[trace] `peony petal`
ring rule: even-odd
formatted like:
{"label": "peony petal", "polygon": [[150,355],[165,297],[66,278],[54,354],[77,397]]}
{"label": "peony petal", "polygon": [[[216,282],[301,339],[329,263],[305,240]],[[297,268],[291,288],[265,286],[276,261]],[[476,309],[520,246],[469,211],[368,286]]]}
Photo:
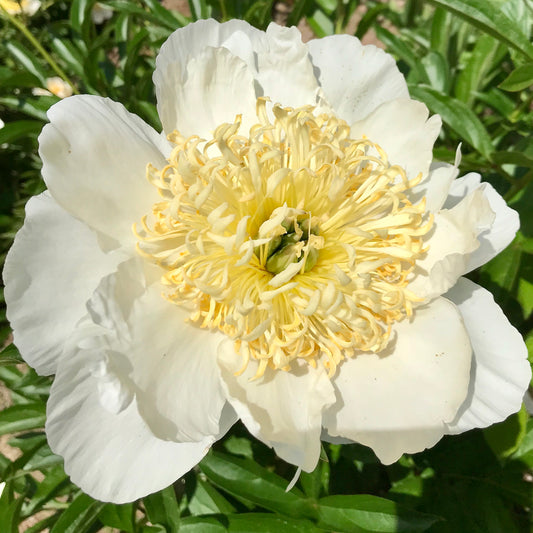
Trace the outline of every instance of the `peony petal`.
{"label": "peony petal", "polygon": [[382,147],[387,155],[391,164],[399,165],[404,168],[408,177],[414,179],[420,172],[424,177],[428,173],[432,159],[432,153],[433,145],[441,129],[441,121],[440,116],[434,115],[429,119],[429,112],[426,106],[420,102],[407,99],[398,99],[383,103],[364,119],[357,122],[351,126],[351,138],[367,138]]}
{"label": "peony petal", "polygon": [[422,308],[416,309],[412,321],[405,320],[394,325],[395,341],[385,352],[378,354],[362,353],[342,363],[334,380],[338,400],[324,415],[324,426],[330,435],[344,437],[371,447],[382,462],[388,464],[394,462],[404,453],[415,453],[435,444],[445,433],[445,423],[453,420],[467,393],[471,360],[471,348],[467,334],[458,311],[452,303],[441,297]]}
{"label": "peony petal", "polygon": [[448,208],[453,207],[470,192],[479,189],[483,192],[496,216],[489,230],[485,231],[478,236],[480,246],[469,256],[466,273],[484,264],[497,255],[510,244],[519,228],[520,224],[518,213],[509,207],[504,200],[489,183],[480,183],[481,175],[474,173],[469,173],[463,177],[455,180],[452,185],[444,207]]}
{"label": "peony petal", "polygon": [[392,57],[373,45],[363,46],[357,38],[346,35],[336,35],[312,40],[307,44],[315,72],[326,98],[338,116],[350,124],[363,119],[384,102],[400,98],[409,98],[406,82]]}
{"label": "peony petal", "polygon": [[7,315],[14,332],[14,340],[25,360],[41,374],[54,374],[65,344],[74,330],[76,324],[86,312],[85,304],[104,276],[115,270],[120,258],[117,254],[105,254],[99,247],[96,234],[57,205],[56,201],[46,192],[29,200],[26,206],[26,217],[23,228],[18,232],[13,245],[7,257],[3,274],[5,287],[5,297],[8,308]]}
{"label": "peony petal", "polygon": [[162,489],[177,480],[201,460],[217,437],[207,437],[198,442],[178,443],[159,439],[154,436],[140,415],[135,400],[119,414],[112,414],[101,405],[98,390],[98,381],[90,372],[86,354],[83,350],[60,366],[52,388],[47,408],[46,430],[51,449],[65,459],[65,471],[70,475],[73,482],[94,498],[115,503],[125,503]]}
{"label": "peony petal", "polygon": [[[139,264],[131,261],[128,266],[123,266],[117,273],[103,280],[90,303],[91,314],[95,322],[119,334],[115,337],[107,337],[101,340],[100,352],[105,354],[105,361],[124,384],[134,390],[137,399],[139,411],[157,437],[182,442],[193,442],[218,433],[221,412],[226,401],[220,382],[220,375],[216,361],[217,346],[225,336],[186,323],[188,312],[162,298],[162,287],[156,283],[143,290]],[[121,392],[117,390],[117,396],[121,397]]]}
{"label": "peony petal", "polygon": [[450,209],[444,209],[435,214],[433,227],[427,242],[428,249],[426,253],[416,264],[415,277],[410,283],[410,289],[420,297],[433,298],[444,293],[456,283],[457,279],[468,271],[469,255],[479,247],[478,236],[491,227],[495,216],[490,204],[482,189],[475,189],[459,203]]}
{"label": "peony petal", "polygon": [[465,278],[461,278],[457,283],[445,296],[458,307],[468,331],[474,354],[472,365],[472,375],[467,397],[455,419],[447,425],[449,433],[454,434],[463,432],[473,428],[486,427],[494,423],[502,421],[520,409],[523,397],[531,378],[531,368],[527,358],[527,349],[520,334],[509,322],[495,301],[491,293]]}
{"label": "peony petal", "polygon": [[138,117],[128,112],[122,105],[100,97],[83,95],[67,98],[52,106],[47,113],[51,123],[45,126],[39,138],[40,147],[39,151],[43,164],[42,175],[53,197],[63,208],[95,229],[122,243],[134,243],[132,225],[150,210],[151,206],[160,199],[155,188],[146,181],[146,167],[149,162],[161,168],[167,163],[164,156],[169,149],[167,142]]}
{"label": "peony petal", "polygon": [[[158,95],[159,109],[164,131],[169,133],[176,129],[186,137],[195,134],[208,139],[219,124],[235,121],[236,115],[243,115],[243,126],[242,131],[247,133],[250,127],[257,121],[255,112],[256,100],[253,75],[244,61],[234,55],[225,48],[210,48],[203,49],[182,67],[178,62],[166,63],[166,70],[159,69]],[[186,70],[186,79],[182,80],[181,67]]]}
{"label": "peony petal", "polygon": [[267,368],[263,377],[254,380],[258,366],[257,361],[250,361],[245,371],[241,375],[236,375],[242,365],[242,358],[235,353],[234,344],[231,340],[226,340],[220,347],[218,359],[226,392],[230,403],[250,432],[267,445],[273,447],[279,457],[290,463],[300,467],[308,473],[316,467],[320,454],[320,440],[322,416],[323,410],[335,401],[333,388],[323,368],[314,369],[306,365],[288,372]]}
{"label": "peony petal", "polygon": [[454,165],[441,162],[434,162],[430,165],[430,169],[427,178],[407,192],[409,198],[411,202],[416,203],[425,198],[426,211],[432,213],[439,211],[445,203],[448,197],[451,186],[459,172],[458,169],[461,159],[460,144],[457,150]]}
{"label": "peony petal", "polygon": [[266,33],[268,44],[268,51],[264,53],[259,53],[257,58],[258,68],[257,79],[263,90],[263,95],[269,97],[273,103],[279,103],[284,106],[298,107],[306,105],[313,105],[317,104],[319,88],[308,53],[308,48],[302,41],[301,34],[296,27],[287,28],[271,23],[268,27]]}

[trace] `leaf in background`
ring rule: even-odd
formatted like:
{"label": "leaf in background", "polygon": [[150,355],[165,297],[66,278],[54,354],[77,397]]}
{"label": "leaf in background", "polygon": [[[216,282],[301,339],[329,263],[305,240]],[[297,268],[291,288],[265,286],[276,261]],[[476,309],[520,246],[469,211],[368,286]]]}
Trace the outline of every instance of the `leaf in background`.
{"label": "leaf in background", "polygon": [[164,526],[168,533],[177,533],[180,521],[180,513],[173,485],[172,485],[156,493],[149,495],[143,499],[144,505],[149,519],[152,524],[158,524]]}
{"label": "leaf in background", "polygon": [[430,45],[432,50],[439,52],[442,56],[447,57],[448,55],[448,48],[450,44],[449,18],[449,13],[444,9],[440,8],[436,8],[433,14],[431,26],[431,40]]}
{"label": "leaf in background", "polygon": [[119,505],[115,504],[107,504],[103,507],[98,516],[99,520],[106,526],[120,530],[123,533],[134,533],[136,530],[134,518],[135,507],[133,503]]}
{"label": "leaf in background", "polygon": [[55,96],[41,96],[39,97],[0,97],[0,104],[8,108],[13,111],[18,111],[27,115],[41,120],[47,122],[48,120],[46,113],[50,106],[59,101],[59,98]]}
{"label": "leaf in background", "polygon": [[533,86],[533,61],[520,66],[510,73],[508,77],[503,82],[498,85],[499,88],[510,92],[518,92]]}
{"label": "leaf in background", "polygon": [[483,435],[492,450],[499,459],[503,460],[510,456],[517,451],[526,435],[527,423],[529,417],[526,410],[523,407],[519,412],[508,417],[504,422],[490,426],[490,427],[483,429]]}
{"label": "leaf in background", "polygon": [[330,496],[319,500],[319,526],[341,532],[351,533],[368,532],[378,532],[385,533],[425,531],[441,518],[405,509],[392,501],[369,495],[341,495],[339,496]]}
{"label": "leaf in background", "polygon": [[429,81],[432,88],[448,95],[450,85],[449,74],[450,69],[446,59],[441,53],[434,51],[430,51],[427,55],[422,58],[421,62],[425,70],[426,76]]}
{"label": "leaf in background", "polygon": [[36,403],[19,404],[9,407],[0,412],[0,435],[36,429],[44,427],[45,417],[45,407],[44,403]]}
{"label": "leaf in background", "polygon": [[0,365],[13,365],[23,363],[23,361],[16,346],[12,343],[3,349],[0,353]]}
{"label": "leaf in background", "polygon": [[106,504],[95,500],[85,494],[80,492],[61,515],[59,519],[52,528],[50,533],[84,533],[91,530],[93,524],[97,519],[99,513]]}
{"label": "leaf in background", "polygon": [[48,74],[45,68],[41,64],[38,58],[33,53],[20,43],[17,41],[11,41],[5,44],[6,48],[14,58],[18,65],[22,66],[24,68],[30,73],[40,80],[41,87],[46,87],[46,81]]}
{"label": "leaf in background", "polygon": [[43,126],[43,122],[24,120],[6,123],[4,127],[0,129],[0,144],[7,143],[12,143],[22,138],[25,138],[33,135],[35,137],[41,130]]}
{"label": "leaf in background", "polygon": [[516,49],[531,59],[533,59],[533,46],[529,40],[529,38],[522,33],[515,22],[509,19],[506,15],[490,2],[486,0],[430,0],[430,2],[449,11],[466,20],[483,31],[493,36],[508,46]]}
{"label": "leaf in background", "polygon": [[478,38],[464,69],[458,75],[455,87],[455,94],[458,99],[470,105],[474,100],[477,91],[481,91],[487,84],[489,80],[488,75],[497,63],[501,62],[508,49],[495,39],[487,35],[483,35]]}
{"label": "leaf in background", "polygon": [[0,531],[3,533],[18,533],[18,525],[20,522],[20,513],[22,505],[25,500],[21,497],[15,500],[12,488],[11,483],[7,482],[4,486],[0,497]]}
{"label": "leaf in background", "polygon": [[438,113],[446,124],[457,133],[460,138],[466,141],[485,157],[490,160],[493,149],[492,141],[483,124],[469,107],[460,101],[427,87],[415,87],[411,86],[409,89],[411,94],[415,99],[423,101],[433,113]]}
{"label": "leaf in background", "polygon": [[317,533],[322,530],[317,529],[310,521],[283,517],[265,513],[245,513],[243,514],[206,516],[204,517],[190,517],[183,519],[179,529],[180,533],[223,533],[225,532],[234,533]]}
{"label": "leaf in background", "polygon": [[288,481],[263,468],[253,461],[246,459],[235,458],[221,453],[211,452],[200,462],[200,468],[213,483],[232,494],[242,497],[267,509],[298,518],[303,517],[313,517],[315,513],[311,502],[303,498],[303,494],[296,489],[286,492]]}
{"label": "leaf in background", "polygon": [[210,484],[199,479],[197,479],[196,489],[189,503],[188,508],[192,515],[224,513],[226,514],[235,512],[235,507],[227,500]]}

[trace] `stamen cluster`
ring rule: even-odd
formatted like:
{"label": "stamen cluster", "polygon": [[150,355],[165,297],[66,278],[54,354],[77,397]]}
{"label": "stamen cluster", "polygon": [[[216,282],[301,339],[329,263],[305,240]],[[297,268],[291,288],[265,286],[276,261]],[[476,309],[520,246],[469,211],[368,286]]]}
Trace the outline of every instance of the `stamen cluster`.
{"label": "stamen cluster", "polygon": [[349,125],[334,116],[315,115],[311,106],[294,109],[275,105],[269,110],[267,99],[257,99],[257,122],[246,135],[241,134],[241,119],[219,126],[209,142],[194,136],[185,138],[175,131],[168,138],[175,146],[164,169],[147,166],[148,180],[159,190],[162,198],[136,229],[139,252],[162,267],[166,298],[190,310],[190,320],[203,328],[218,328],[235,341],[236,351],[242,355],[244,369],[251,358],[259,360],[258,377],[269,367],[288,370],[296,358],[315,366],[320,359],[332,375],[340,361],[360,351],[381,351],[388,343],[391,324],[410,315],[417,297],[406,288],[416,261],[424,252],[422,238],[430,229],[432,220],[424,215],[424,200],[413,206],[405,193],[421,179],[408,180],[403,169],[389,163],[383,150],[368,139],[351,139]]}

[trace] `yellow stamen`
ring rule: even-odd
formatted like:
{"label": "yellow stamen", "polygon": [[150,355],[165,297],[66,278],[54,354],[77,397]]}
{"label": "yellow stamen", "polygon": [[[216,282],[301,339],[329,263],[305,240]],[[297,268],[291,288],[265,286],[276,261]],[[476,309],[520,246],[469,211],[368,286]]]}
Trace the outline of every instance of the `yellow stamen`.
{"label": "yellow stamen", "polygon": [[382,148],[368,139],[351,140],[349,126],[338,118],[326,115],[314,116],[312,106],[294,109],[273,105],[271,122],[265,98],[257,99],[257,122],[247,136],[240,133],[240,116],[231,124],[223,124],[216,129],[212,140],[206,142],[196,137],[185,138],[175,131],[168,138],[175,146],[163,170],[148,166],[147,177],[163,197],[135,230],[139,240],[139,252],[164,268],[165,298],[190,310],[190,320],[203,328],[217,328],[235,340],[236,352],[243,358],[243,371],[251,358],[259,362],[258,378],[268,367],[287,370],[294,359],[304,360],[314,367],[319,359],[332,375],[340,362],[358,351],[381,351],[388,343],[392,324],[411,315],[413,304],[421,300],[406,288],[416,261],[424,252],[422,237],[431,229],[432,219],[425,216],[425,200],[413,206],[406,194],[422,177],[408,180],[402,167],[390,165]]}

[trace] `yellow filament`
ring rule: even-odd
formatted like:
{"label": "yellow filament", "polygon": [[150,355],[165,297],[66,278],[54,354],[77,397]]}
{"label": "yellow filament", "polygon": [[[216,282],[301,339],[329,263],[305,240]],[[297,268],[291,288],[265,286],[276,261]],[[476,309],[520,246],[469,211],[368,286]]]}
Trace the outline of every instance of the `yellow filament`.
{"label": "yellow filament", "polygon": [[[422,177],[408,180],[403,169],[389,163],[381,147],[367,139],[350,139],[350,127],[337,117],[313,114],[312,106],[294,109],[273,105],[271,122],[265,98],[257,99],[257,122],[246,136],[240,132],[241,118],[217,128],[208,143],[196,137],[183,138],[176,130],[168,138],[175,146],[164,169],[148,166],[147,178],[159,191],[162,199],[135,229],[140,253],[162,267],[166,299],[191,310],[190,320],[202,328],[218,328],[235,341],[236,351],[243,358],[243,371],[252,358],[259,362],[258,378],[267,367],[288,370],[295,359],[305,360],[314,367],[320,360],[332,375],[343,359],[361,351],[379,352],[387,345],[392,324],[411,315],[413,304],[421,300],[407,288],[416,260],[424,253],[422,237],[431,229],[432,218],[425,216],[425,200],[413,206],[407,193]],[[288,231],[301,234],[298,223],[307,218],[316,231],[294,246],[299,256],[274,274],[265,268],[269,252]],[[318,251],[318,257],[307,272],[304,266],[311,249]]]}

